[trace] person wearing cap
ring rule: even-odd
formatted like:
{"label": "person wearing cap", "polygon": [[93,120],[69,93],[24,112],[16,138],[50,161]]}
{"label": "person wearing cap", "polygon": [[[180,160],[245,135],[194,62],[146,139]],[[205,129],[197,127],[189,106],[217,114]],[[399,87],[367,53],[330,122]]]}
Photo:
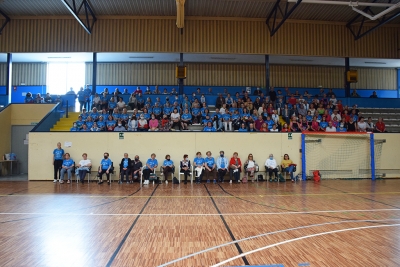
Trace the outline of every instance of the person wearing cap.
{"label": "person wearing cap", "polygon": [[224,157],[224,151],[220,151],[220,155],[217,159],[217,164],[216,162],[217,167],[218,177],[218,182],[223,182],[223,178],[226,174],[228,170],[229,164],[228,166],[228,161],[226,157]]}
{"label": "person wearing cap", "polygon": [[273,154],[270,154],[268,159],[266,160],[265,165],[267,171],[269,175],[269,182],[272,182],[272,173],[276,174],[275,175],[275,180],[274,178],[275,183],[278,179],[277,180],[278,174],[278,166],[276,161],[273,156]]}

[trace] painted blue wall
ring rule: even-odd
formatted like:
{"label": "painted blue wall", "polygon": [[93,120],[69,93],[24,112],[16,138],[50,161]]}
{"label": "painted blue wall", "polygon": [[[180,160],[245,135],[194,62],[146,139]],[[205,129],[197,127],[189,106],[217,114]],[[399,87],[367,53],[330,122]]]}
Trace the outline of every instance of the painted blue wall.
{"label": "painted blue wall", "polygon": [[44,95],[46,94],[46,86],[13,86],[13,89],[11,95],[11,102],[14,103],[24,103],[25,96],[27,92],[31,92],[34,97],[37,93],[41,93],[39,94]]}

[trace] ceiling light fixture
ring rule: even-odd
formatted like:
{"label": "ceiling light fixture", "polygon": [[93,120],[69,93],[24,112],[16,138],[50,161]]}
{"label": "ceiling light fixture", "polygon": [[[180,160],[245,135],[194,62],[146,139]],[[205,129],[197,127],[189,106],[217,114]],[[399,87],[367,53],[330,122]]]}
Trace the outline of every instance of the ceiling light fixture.
{"label": "ceiling light fixture", "polygon": [[290,61],[295,62],[312,62],[315,60],[303,59],[289,59]]}
{"label": "ceiling light fixture", "polygon": [[387,63],[384,62],[365,62],[363,63],[370,64],[379,64],[383,65]]}
{"label": "ceiling light fixture", "polygon": [[48,57],[48,59],[67,59],[72,57],[64,57],[60,56],[60,57],[55,56],[53,57]]}
{"label": "ceiling light fixture", "polygon": [[236,58],[221,57],[210,57],[211,59],[218,60],[235,60]]}
{"label": "ceiling light fixture", "polygon": [[142,59],[151,59],[155,57],[151,56],[131,56],[128,58]]}

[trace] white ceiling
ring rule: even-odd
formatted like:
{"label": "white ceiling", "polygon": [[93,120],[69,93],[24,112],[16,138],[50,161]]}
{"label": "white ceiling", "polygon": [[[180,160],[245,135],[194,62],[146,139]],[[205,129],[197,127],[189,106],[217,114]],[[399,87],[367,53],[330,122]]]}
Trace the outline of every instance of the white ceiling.
{"label": "white ceiling", "polygon": [[[179,53],[98,53],[97,58],[98,62],[149,62],[178,63],[180,58]],[[229,54],[184,54],[183,62],[190,63],[228,63],[251,64],[265,64],[265,55]],[[93,58],[93,53],[13,53],[13,62],[92,62]],[[301,65],[341,66],[344,66],[345,62],[344,58],[318,57],[290,56],[270,56],[270,64]],[[400,59],[382,59],[360,58],[350,58],[350,66],[359,67],[400,68]],[[0,54],[0,62],[7,62],[7,54]]]}

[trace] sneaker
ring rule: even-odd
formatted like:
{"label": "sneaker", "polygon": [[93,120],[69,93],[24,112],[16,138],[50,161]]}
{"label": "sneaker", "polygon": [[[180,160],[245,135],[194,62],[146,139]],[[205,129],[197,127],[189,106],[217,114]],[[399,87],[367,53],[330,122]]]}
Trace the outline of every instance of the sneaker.
{"label": "sneaker", "polygon": [[269,178],[269,182],[272,182],[272,178]]}
{"label": "sneaker", "polygon": [[168,184],[168,180],[165,180],[165,184]]}
{"label": "sneaker", "polygon": [[210,180],[208,178],[207,183],[210,183]]}
{"label": "sneaker", "polygon": [[148,185],[149,184],[149,180],[145,180],[143,183],[144,185]]}
{"label": "sneaker", "polygon": [[68,184],[70,184],[70,180],[68,178],[67,183]]}
{"label": "sneaker", "polygon": [[54,178],[53,183],[57,183],[57,179],[55,179]]}
{"label": "sneaker", "polygon": [[275,177],[274,182],[277,182],[279,180],[276,178]]}
{"label": "sneaker", "polygon": [[232,184],[232,180],[231,179],[229,183]]}
{"label": "sneaker", "polygon": [[107,184],[110,185],[110,180],[107,180]]}
{"label": "sneaker", "polygon": [[61,179],[60,184],[63,184],[65,182],[62,180]]}
{"label": "sneaker", "polygon": [[216,179],[214,179],[213,182],[215,185],[217,183]]}
{"label": "sneaker", "polygon": [[103,184],[103,181],[101,180],[97,183],[99,184]]}
{"label": "sneaker", "polygon": [[122,184],[122,182],[120,181],[118,181],[118,184]]}
{"label": "sneaker", "polygon": [[125,183],[129,184],[131,182],[128,181]]}

